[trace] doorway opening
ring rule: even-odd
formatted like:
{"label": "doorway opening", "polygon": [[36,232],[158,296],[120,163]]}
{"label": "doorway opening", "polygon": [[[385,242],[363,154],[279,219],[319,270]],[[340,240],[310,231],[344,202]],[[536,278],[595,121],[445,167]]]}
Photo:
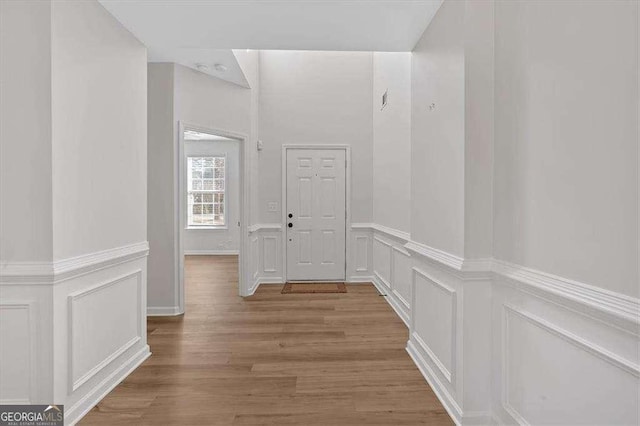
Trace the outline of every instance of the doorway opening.
{"label": "doorway opening", "polygon": [[[247,192],[245,175],[246,143],[246,135],[219,129],[210,128],[179,122],[179,139],[175,169],[176,179],[175,193],[178,209],[176,216],[176,244],[177,298],[181,314],[185,312],[185,256],[237,256],[238,272],[238,293],[241,297],[247,293],[244,273],[247,213],[248,204],[246,198]],[[200,262],[207,259],[202,257]]]}

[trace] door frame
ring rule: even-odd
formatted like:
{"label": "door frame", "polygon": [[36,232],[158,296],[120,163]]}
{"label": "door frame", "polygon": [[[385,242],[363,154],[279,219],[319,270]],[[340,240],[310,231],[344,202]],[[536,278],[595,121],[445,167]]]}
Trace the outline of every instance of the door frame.
{"label": "door frame", "polygon": [[240,182],[238,186],[240,192],[239,197],[240,210],[239,214],[240,226],[239,256],[238,263],[238,290],[239,296],[247,296],[249,291],[248,275],[246,271],[247,258],[248,222],[250,205],[248,201],[249,191],[249,167],[247,167],[248,151],[248,136],[242,133],[214,127],[193,124],[178,120],[178,135],[175,150],[176,159],[174,163],[174,193],[175,217],[174,226],[176,236],[174,249],[175,255],[175,299],[178,303],[179,314],[183,314],[185,310],[184,255],[184,231],[186,220],[186,208],[185,195],[182,190],[185,186],[186,161],[184,131],[191,130],[226,137],[237,140],[239,144],[239,172]]}
{"label": "door frame", "polygon": [[282,234],[282,273],[284,282],[287,282],[287,232],[286,224],[287,222],[287,150],[344,150],[346,162],[345,169],[345,238],[345,277],[344,282],[348,281],[348,274],[350,262],[350,258],[349,241],[351,241],[351,146],[346,144],[282,144],[282,169],[281,173],[282,183],[281,201],[282,213],[282,220],[281,224]]}

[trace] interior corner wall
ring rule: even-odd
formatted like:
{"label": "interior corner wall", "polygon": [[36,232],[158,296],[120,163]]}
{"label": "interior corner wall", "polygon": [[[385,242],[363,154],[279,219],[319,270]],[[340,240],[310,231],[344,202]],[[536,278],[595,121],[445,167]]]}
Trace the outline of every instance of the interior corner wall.
{"label": "interior corner wall", "polygon": [[51,162],[52,151],[51,144],[51,2],[9,2],[1,1],[0,6],[0,78],[2,85],[0,99],[0,259],[4,262],[27,261],[52,261],[53,252]]}
{"label": "interior corner wall", "polygon": [[259,222],[258,200],[259,196],[258,188],[259,184],[259,172],[258,153],[256,145],[259,135],[259,123],[260,67],[260,53],[258,50],[241,49],[233,51],[235,57],[251,89],[250,115],[251,119],[251,131],[247,142],[248,147],[245,167],[249,168],[249,204],[251,207],[249,214],[249,224],[255,224]]}
{"label": "interior corner wall", "polygon": [[464,30],[465,40],[464,74],[465,94],[465,112],[464,205],[464,259],[486,259],[492,257],[493,239],[493,188],[494,110],[494,1],[466,1]]}
{"label": "interior corner wall", "polygon": [[54,1],[52,5],[52,45],[53,177],[53,205],[54,259],[61,259],[146,241],[146,154],[146,85],[146,47],[126,30],[97,2]]}
{"label": "interior corner wall", "polygon": [[[351,178],[351,222],[372,222],[372,141],[373,137],[372,112],[372,53],[364,52],[260,51],[260,91],[259,136],[265,145],[258,158],[260,171],[258,208],[260,223],[281,223],[283,206],[281,172],[282,144],[345,144],[351,146],[352,173]],[[277,212],[267,211],[268,202],[276,202],[278,206]]]}
{"label": "interior corner wall", "polygon": [[465,138],[465,80],[464,37],[465,1],[445,1],[413,50],[411,89],[412,95],[411,130],[411,239],[419,243],[459,256],[464,255],[464,182]]}
{"label": "interior corner wall", "polygon": [[539,2],[496,2],[495,13],[495,121],[494,247],[497,258],[635,297],[639,297],[638,251],[638,3],[633,1],[602,2]]}
{"label": "interior corner wall", "polygon": [[[65,423],[74,424],[117,384],[150,355],[146,340],[146,221],[146,96],[146,48],[96,1],[59,1],[0,2],[2,73],[2,242],[15,247],[6,257],[4,244],[0,269],[0,341],[12,343],[0,345],[0,404],[65,404]],[[4,210],[7,200],[23,215],[17,218],[15,210]],[[22,189],[18,195],[14,189],[5,192],[5,183]],[[31,258],[22,250],[31,245]],[[23,175],[13,175],[18,169]],[[14,234],[14,228],[24,235]]]}
{"label": "interior corner wall", "polygon": [[148,180],[148,233],[150,252],[148,260],[149,277],[148,282],[148,306],[157,307],[173,307],[177,305],[175,298],[176,275],[175,264],[177,238],[175,229],[176,213],[173,190],[178,185],[174,181],[175,153],[175,140],[178,130],[177,124],[174,119],[174,63],[148,63],[148,70]]}
{"label": "interior corner wall", "polygon": [[[410,233],[411,166],[411,53],[399,52],[373,52],[373,100],[372,104],[373,116],[373,223],[404,232]],[[382,107],[382,96],[386,91],[388,100],[386,106]]]}

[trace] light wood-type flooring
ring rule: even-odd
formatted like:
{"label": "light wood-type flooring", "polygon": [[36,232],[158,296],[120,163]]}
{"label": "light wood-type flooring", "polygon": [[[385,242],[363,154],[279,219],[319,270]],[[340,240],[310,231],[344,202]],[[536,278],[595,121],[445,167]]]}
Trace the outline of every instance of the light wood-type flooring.
{"label": "light wood-type flooring", "polygon": [[177,317],[149,317],[148,322],[148,341],[153,355],[147,360],[81,420],[82,425],[448,425],[453,423],[405,350],[408,333],[406,327],[371,284],[347,285],[347,294],[281,294],[282,285],[261,285],[254,296],[243,299],[237,295],[237,256],[189,256],[185,261],[186,315]]}

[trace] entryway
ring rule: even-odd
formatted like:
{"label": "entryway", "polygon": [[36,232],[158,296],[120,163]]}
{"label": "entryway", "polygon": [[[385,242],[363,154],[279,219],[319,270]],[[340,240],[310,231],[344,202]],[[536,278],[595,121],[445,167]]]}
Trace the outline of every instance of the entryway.
{"label": "entryway", "polygon": [[286,281],[322,281],[345,280],[346,268],[347,175],[347,156],[348,152],[347,148],[285,147],[283,158],[285,181],[285,209],[285,229],[284,233],[286,252]]}

